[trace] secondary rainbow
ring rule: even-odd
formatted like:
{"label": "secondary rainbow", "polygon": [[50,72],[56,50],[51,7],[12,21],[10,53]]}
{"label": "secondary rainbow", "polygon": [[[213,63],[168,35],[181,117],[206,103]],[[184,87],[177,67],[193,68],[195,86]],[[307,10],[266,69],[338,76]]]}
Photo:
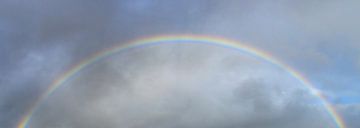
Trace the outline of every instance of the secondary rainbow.
{"label": "secondary rainbow", "polygon": [[29,128],[28,125],[33,113],[36,111],[38,106],[50,95],[58,88],[62,85],[71,77],[89,65],[99,60],[108,56],[127,49],[130,49],[142,46],[149,45],[164,43],[199,43],[215,45],[229,48],[234,49],[240,50],[267,61],[283,69],[288,72],[291,76],[295,78],[305,86],[315,95],[320,99],[325,108],[332,118],[336,124],[338,128],[346,128],[346,126],[340,115],[336,112],[334,107],[327,100],[311,83],[307,78],[297,71],[269,54],[265,52],[248,45],[242,44],[238,42],[219,37],[198,35],[161,35],[159,36],[155,36],[142,38],[134,40],[124,44],[120,44],[116,46],[105,49],[94,54],[75,64],[66,71],[56,79],[52,82],[48,89],[43,93],[29,109],[27,112],[19,122],[16,128]]}

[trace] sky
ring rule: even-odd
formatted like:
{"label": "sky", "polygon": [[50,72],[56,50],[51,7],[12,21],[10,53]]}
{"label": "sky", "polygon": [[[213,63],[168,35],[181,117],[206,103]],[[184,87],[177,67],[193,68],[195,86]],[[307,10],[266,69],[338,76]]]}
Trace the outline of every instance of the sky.
{"label": "sky", "polygon": [[[334,0],[308,0],[298,1],[276,0],[229,0],[225,1],[211,0],[107,0],[60,0],[55,1],[37,0],[1,0],[0,8],[0,128],[16,127],[20,120],[39,97],[60,74],[76,63],[100,50],[143,37],[171,34],[187,34],[216,36],[234,40],[267,52],[298,71],[309,79],[315,87],[319,89],[342,117],[348,128],[358,128],[360,124],[360,40],[360,30],[359,1],[355,0],[340,1]],[[186,127],[195,128],[204,127],[289,128],[304,128],[335,127],[331,118],[315,96],[286,72],[263,60],[259,60],[245,53],[203,44],[165,44],[136,49],[116,54],[99,61],[80,72],[39,105],[28,126],[40,128],[55,127],[85,127],[89,128],[104,127],[127,127],[131,128],[154,127]]]}

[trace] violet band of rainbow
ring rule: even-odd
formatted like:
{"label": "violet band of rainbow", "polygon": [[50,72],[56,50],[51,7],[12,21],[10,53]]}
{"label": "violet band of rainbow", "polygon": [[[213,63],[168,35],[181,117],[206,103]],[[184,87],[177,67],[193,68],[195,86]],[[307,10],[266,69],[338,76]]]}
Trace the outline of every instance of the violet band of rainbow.
{"label": "violet band of rainbow", "polygon": [[272,64],[273,64],[289,73],[293,77],[298,80],[301,84],[307,87],[311,93],[318,97],[326,110],[327,111],[338,128],[346,128],[346,125],[340,115],[336,111],[336,110],[332,105],[320,91],[314,87],[310,81],[303,75],[298,71],[277,59],[270,54],[255,48],[249,45],[246,45],[239,42],[219,37],[212,36],[198,35],[161,35],[159,36],[154,36],[142,38],[137,39],[124,44],[124,43],[118,45],[98,52],[94,54],[75,64],[62,74],[58,77],[51,83],[46,91],[30,106],[28,110],[18,123],[16,127],[19,128],[29,128],[28,125],[33,114],[44,100],[50,95],[58,88],[62,85],[71,77],[78,72],[85,68],[89,65],[99,60],[108,56],[124,50],[133,48],[145,45],[157,44],[160,42],[165,43],[180,42],[193,42],[209,44],[235,49],[248,53],[254,56],[262,59]]}

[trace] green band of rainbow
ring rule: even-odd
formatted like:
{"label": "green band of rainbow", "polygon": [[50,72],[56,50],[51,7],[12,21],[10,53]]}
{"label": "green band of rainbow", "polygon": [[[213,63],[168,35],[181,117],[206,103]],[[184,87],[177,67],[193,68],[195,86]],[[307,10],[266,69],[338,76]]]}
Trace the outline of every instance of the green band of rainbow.
{"label": "green band of rainbow", "polygon": [[20,121],[17,126],[17,128],[28,128],[28,124],[32,115],[36,110],[40,103],[43,101],[72,76],[89,65],[103,58],[123,50],[140,46],[148,44],[155,44],[161,42],[202,42],[207,44],[211,44],[228,47],[235,49],[240,50],[255,56],[263,59],[281,68],[288,72],[291,76],[295,78],[305,86],[315,95],[320,99],[325,108],[332,118],[336,124],[338,128],[346,128],[346,126],[340,115],[335,111],[335,109],[327,100],[310,82],[307,78],[302,75],[297,71],[289,66],[283,63],[274,57],[267,53],[254,48],[248,45],[242,44],[238,42],[218,37],[197,35],[160,35],[162,36],[157,36],[142,38],[135,40],[125,44],[121,44],[117,46],[106,49],[96,53],[71,67],[70,69],[66,71],[51,83],[49,87],[38,99],[29,109]]}

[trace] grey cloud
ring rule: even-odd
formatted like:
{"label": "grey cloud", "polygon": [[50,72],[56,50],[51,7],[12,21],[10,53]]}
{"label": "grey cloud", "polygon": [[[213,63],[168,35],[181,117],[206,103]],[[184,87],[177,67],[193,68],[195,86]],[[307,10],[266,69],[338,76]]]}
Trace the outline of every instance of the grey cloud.
{"label": "grey cloud", "polygon": [[70,61],[65,58],[68,56],[65,49],[59,48],[55,48],[47,47],[47,49],[42,49],[38,51],[31,51],[21,58],[19,62],[15,65],[11,65],[15,68],[7,72],[3,72],[1,81],[0,106],[0,111],[3,115],[0,117],[1,127],[10,127],[17,123],[18,119],[21,116],[28,110],[28,105],[32,104],[38,96],[38,93],[42,90],[46,88],[45,85],[49,84],[65,67]]}
{"label": "grey cloud", "polygon": [[224,35],[240,40],[270,52],[273,55],[280,58],[290,65],[298,69],[314,83],[316,87],[320,88],[330,97],[342,97],[343,94],[352,93],[360,94],[357,86],[359,73],[357,64],[355,64],[360,56],[359,45],[359,38],[358,34],[360,29],[358,24],[360,19],[355,12],[359,12],[359,8],[355,7],[360,2],[355,0],[345,1],[303,1],[299,2],[289,1],[236,1],[223,2],[215,12],[211,15],[202,27],[202,32],[211,34]]}
{"label": "grey cloud", "polygon": [[[90,54],[103,48],[142,36],[151,34],[175,32],[188,29],[187,25],[197,20],[196,15],[186,12],[187,6],[186,1],[180,4],[173,2],[167,2],[169,6],[159,6],[165,1],[156,4],[151,10],[143,14],[136,14],[132,8],[125,9],[123,6],[130,6],[133,4],[129,1],[85,1],[81,0],[71,1],[56,1],[34,0],[30,1],[14,0],[5,0],[0,2],[0,53],[1,87],[1,114],[1,127],[10,127],[14,126],[20,117],[39,95],[55,76],[60,74],[59,70],[63,70]],[[66,55],[53,53],[59,50],[57,47],[64,48]],[[203,5],[201,8],[193,7],[198,12],[207,8]],[[168,8],[177,4],[176,8]],[[180,19],[183,24],[177,24]],[[69,61],[69,63],[62,63],[62,61]],[[43,51],[47,49],[50,51]]]}
{"label": "grey cloud", "polygon": [[334,43],[332,52],[342,53],[344,51],[337,51],[337,47],[345,45],[348,51],[354,51],[358,54],[352,54],[347,56],[359,56],[358,45],[359,38],[355,35],[358,33],[357,24],[359,19],[356,15],[357,8],[353,6],[358,4],[358,1],[308,1],[297,2],[279,1],[256,1],[252,2],[234,1],[222,3],[222,9],[221,7],[210,16],[203,28],[203,33],[208,33],[224,35],[248,42],[262,49],[269,51],[273,54],[282,58],[293,65],[301,68],[307,71],[328,70],[332,62],[332,56],[326,54],[322,49],[328,45]]}

